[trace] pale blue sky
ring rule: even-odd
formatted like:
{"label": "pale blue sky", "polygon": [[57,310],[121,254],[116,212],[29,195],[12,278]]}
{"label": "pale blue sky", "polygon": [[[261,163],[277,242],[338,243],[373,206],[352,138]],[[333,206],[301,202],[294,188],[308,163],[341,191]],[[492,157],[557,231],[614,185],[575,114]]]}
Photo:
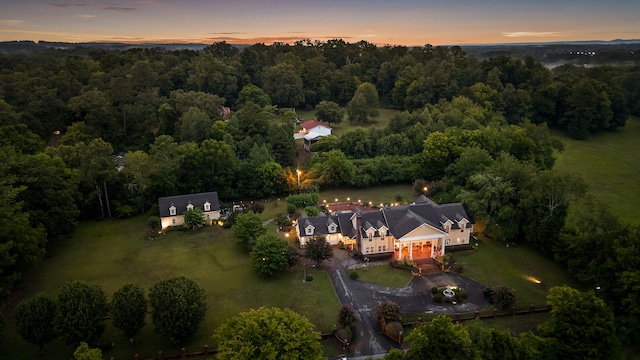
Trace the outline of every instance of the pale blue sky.
{"label": "pale blue sky", "polygon": [[290,42],[300,39],[324,40],[338,38],[351,42],[363,40],[380,45],[386,44],[401,45],[493,43],[591,40],[640,39],[640,1],[614,0],[604,1],[582,0],[538,0],[534,1],[470,0],[433,1],[429,0],[262,0],[140,0],[118,1],[77,0],[69,1],[21,0],[0,0],[0,41],[13,40],[35,40],[81,42],[89,41],[156,42],[191,42],[210,43],[223,40],[231,43]]}

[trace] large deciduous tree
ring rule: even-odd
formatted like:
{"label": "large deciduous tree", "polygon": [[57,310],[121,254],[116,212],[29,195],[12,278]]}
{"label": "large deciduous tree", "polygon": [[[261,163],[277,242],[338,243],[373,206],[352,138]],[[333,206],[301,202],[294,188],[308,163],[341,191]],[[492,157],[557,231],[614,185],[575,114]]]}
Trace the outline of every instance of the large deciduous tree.
{"label": "large deciduous tree", "polygon": [[452,324],[451,319],[446,315],[442,315],[437,317],[429,323],[424,323],[415,327],[407,339],[412,345],[407,354],[407,360],[418,360],[434,358],[459,359],[461,360],[473,358],[474,350],[468,333],[461,324]]}
{"label": "large deciduous tree", "polygon": [[567,359],[619,359],[620,344],[616,334],[616,327],[613,313],[606,303],[592,292],[582,292],[566,286],[551,288],[547,297],[548,304],[552,306],[551,319],[539,326],[539,331],[544,336],[556,339],[557,355]]}
{"label": "large deciduous tree", "polygon": [[330,101],[322,101],[315,106],[316,116],[319,121],[323,121],[329,123],[337,124],[341,123],[344,115],[344,112],[337,103]]}
{"label": "large deciduous tree", "polygon": [[238,316],[228,321],[215,331],[214,337],[218,343],[218,352],[216,356],[219,359],[249,360],[256,359],[299,359],[318,360],[323,358],[322,350],[318,341],[318,333],[314,331],[314,327],[308,319],[288,309],[268,308],[263,307],[258,309],[253,309]]}
{"label": "large deciduous tree", "polygon": [[203,211],[199,208],[193,208],[185,211],[184,216],[184,221],[186,228],[192,230],[196,230],[204,225]]}
{"label": "large deciduous tree", "polygon": [[101,336],[105,329],[105,324],[109,311],[106,295],[100,286],[96,285],[90,285],[81,281],[73,281],[67,283],[60,288],[57,300],[59,310],[56,322],[58,327],[58,331],[67,344],[78,344],[81,342],[86,342],[91,343],[95,341]]}
{"label": "large deciduous tree", "polygon": [[294,265],[297,259],[297,256],[294,249],[291,248],[286,241],[274,234],[265,234],[258,238],[250,254],[252,261],[252,266],[255,272],[261,275],[272,275],[277,272],[280,272]]}
{"label": "large deciduous tree", "polygon": [[257,239],[266,233],[266,229],[262,226],[262,222],[258,214],[249,211],[248,213],[238,215],[232,228],[234,237],[240,245],[249,250],[253,249]]}
{"label": "large deciduous tree", "polygon": [[293,108],[304,103],[303,81],[300,75],[294,65],[286,62],[283,62],[271,67],[266,68],[263,74],[264,78],[264,90],[271,98],[274,104],[284,107],[289,107]]}
{"label": "large deciduous tree", "polygon": [[330,259],[333,255],[333,251],[331,246],[326,240],[325,236],[315,236],[305,243],[304,248],[304,256],[309,259],[316,262],[319,267],[323,260]]}
{"label": "large deciduous tree", "polygon": [[39,294],[31,298],[24,300],[17,305],[14,314],[14,319],[16,324],[16,328],[21,337],[28,342],[39,346],[40,355],[44,353],[44,346],[59,336],[55,324],[55,318],[57,311],[57,304],[53,298],[44,294]]}
{"label": "large deciduous tree", "polygon": [[197,328],[204,319],[207,307],[204,289],[191,279],[183,276],[169,278],[161,281],[152,286],[149,291],[149,302],[151,310],[151,317],[156,330],[160,334],[167,337],[173,342],[177,344],[182,343],[197,330]]}
{"label": "large deciduous tree", "polygon": [[111,303],[111,310],[113,326],[119,329],[129,338],[132,343],[136,334],[145,326],[145,319],[147,312],[147,298],[146,300],[144,289],[138,285],[129,283],[124,285],[114,293]]}

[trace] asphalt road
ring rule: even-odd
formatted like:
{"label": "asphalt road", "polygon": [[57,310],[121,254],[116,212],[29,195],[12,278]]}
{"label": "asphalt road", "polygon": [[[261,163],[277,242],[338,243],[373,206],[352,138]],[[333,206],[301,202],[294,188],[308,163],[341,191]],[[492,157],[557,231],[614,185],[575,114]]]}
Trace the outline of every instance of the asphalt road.
{"label": "asphalt road", "polygon": [[[378,357],[387,353],[390,349],[399,345],[378,330],[375,318],[375,309],[378,304],[387,300],[399,303],[402,313],[448,313],[452,314],[478,310],[490,305],[482,295],[483,287],[479,284],[458,274],[444,273],[420,276],[414,277],[408,286],[403,288],[392,288],[350,279],[348,272],[349,268],[368,266],[389,266],[387,262],[368,264],[364,264],[360,261],[351,258],[348,251],[334,248],[334,256],[329,260],[322,263],[322,267],[327,271],[341,303],[351,305],[357,313],[360,320],[356,325],[355,338],[349,349],[347,355],[349,359],[369,357]],[[433,286],[444,287],[449,285],[464,289],[470,297],[461,304],[437,304],[432,301],[430,290]]]}

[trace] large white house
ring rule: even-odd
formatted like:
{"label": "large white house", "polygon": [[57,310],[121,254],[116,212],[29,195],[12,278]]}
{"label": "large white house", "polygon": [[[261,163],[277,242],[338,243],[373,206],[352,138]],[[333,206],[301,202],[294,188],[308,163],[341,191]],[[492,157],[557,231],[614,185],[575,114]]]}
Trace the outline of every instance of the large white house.
{"label": "large white house", "polygon": [[163,229],[172,226],[178,226],[184,224],[184,213],[188,210],[196,208],[200,208],[203,212],[203,218],[206,220],[217,220],[220,216],[220,205],[217,192],[207,192],[203,193],[163,197],[158,199],[159,212]]}
{"label": "large white house", "polygon": [[357,208],[351,211],[337,212],[327,215],[323,213],[315,217],[302,216],[298,219],[296,230],[301,246],[316,235],[325,236],[328,242],[334,245],[341,241],[348,247],[359,251],[364,255],[392,255],[399,259],[433,258],[445,254],[448,246],[469,244],[474,222],[469,216],[461,203],[454,203],[438,205],[424,196],[420,196],[413,204],[401,206],[389,206],[373,211],[363,211]]}

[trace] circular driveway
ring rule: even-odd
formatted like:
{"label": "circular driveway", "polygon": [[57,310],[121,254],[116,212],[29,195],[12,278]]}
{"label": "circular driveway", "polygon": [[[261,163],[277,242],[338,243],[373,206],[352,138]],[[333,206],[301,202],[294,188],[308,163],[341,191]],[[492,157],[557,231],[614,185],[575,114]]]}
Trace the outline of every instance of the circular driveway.
{"label": "circular driveway", "polygon": [[[378,304],[387,300],[395,302],[400,305],[401,312],[410,314],[429,313],[447,313],[452,314],[478,310],[491,305],[482,294],[484,287],[472,280],[457,274],[449,273],[442,273],[419,276],[414,276],[409,285],[403,288],[394,288],[353,280],[349,277],[348,268],[362,267],[363,263],[350,257],[349,251],[334,248],[334,254],[331,259],[322,263],[323,268],[327,271],[341,303],[351,305],[357,313],[360,320],[356,325],[356,332],[354,342],[350,347],[349,358],[385,354],[393,347],[399,347],[396,343],[378,330],[375,318],[375,309]],[[438,287],[454,286],[464,289],[470,295],[462,304],[434,303],[430,291],[433,286]],[[367,266],[376,266],[389,265],[387,261]]]}

